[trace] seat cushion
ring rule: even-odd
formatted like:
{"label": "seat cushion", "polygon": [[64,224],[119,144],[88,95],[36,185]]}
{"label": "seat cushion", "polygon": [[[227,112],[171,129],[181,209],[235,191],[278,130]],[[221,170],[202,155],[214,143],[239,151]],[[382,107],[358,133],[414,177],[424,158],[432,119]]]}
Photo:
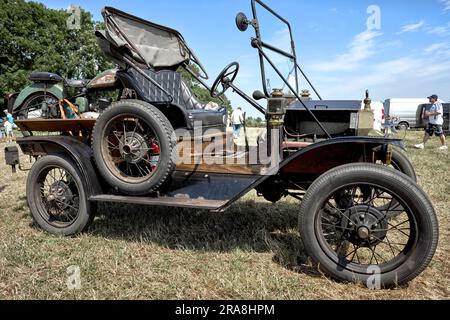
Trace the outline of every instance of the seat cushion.
{"label": "seat cushion", "polygon": [[75,88],[82,88],[86,87],[87,83],[87,81],[85,80],[80,80],[68,79],[67,81],[66,79],[66,84],[68,87]]}
{"label": "seat cushion", "polygon": [[33,72],[28,79],[34,82],[53,82],[51,83],[62,82],[63,80],[64,79],[60,76],[56,74],[47,72]]}

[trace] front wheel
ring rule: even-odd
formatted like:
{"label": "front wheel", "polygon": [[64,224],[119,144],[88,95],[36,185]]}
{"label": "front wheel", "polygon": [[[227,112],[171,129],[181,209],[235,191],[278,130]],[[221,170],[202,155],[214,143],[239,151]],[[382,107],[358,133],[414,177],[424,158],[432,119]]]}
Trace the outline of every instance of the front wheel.
{"label": "front wheel", "polygon": [[[386,288],[406,284],[423,272],[433,258],[438,242],[438,223],[434,209],[428,197],[413,181],[404,175],[400,175],[394,170],[371,164],[351,164],[334,169],[321,176],[308,190],[301,205],[299,225],[306,251],[326,274],[337,280],[347,282],[360,282],[372,287]],[[342,194],[350,201],[341,201]],[[370,197],[366,197],[368,188]]]}

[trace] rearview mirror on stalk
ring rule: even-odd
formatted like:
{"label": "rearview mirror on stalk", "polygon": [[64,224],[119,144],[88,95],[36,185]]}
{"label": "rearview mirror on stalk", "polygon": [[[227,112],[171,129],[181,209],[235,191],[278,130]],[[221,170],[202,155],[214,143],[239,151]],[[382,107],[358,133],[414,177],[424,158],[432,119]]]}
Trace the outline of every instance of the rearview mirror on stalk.
{"label": "rearview mirror on stalk", "polygon": [[243,32],[245,32],[248,28],[251,22],[249,21],[247,17],[244,13],[241,12],[237,14],[236,19],[236,25],[239,30]]}

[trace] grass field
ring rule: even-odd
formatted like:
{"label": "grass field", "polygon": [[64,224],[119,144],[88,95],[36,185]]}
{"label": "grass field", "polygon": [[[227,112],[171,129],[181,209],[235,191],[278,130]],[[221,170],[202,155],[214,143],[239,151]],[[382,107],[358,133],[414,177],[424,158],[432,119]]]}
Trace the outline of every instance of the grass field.
{"label": "grass field", "polygon": [[[358,285],[337,283],[321,275],[312,268],[304,251],[297,227],[297,215],[299,204],[287,198],[277,205],[269,204],[251,193],[226,212],[217,214],[192,210],[164,209],[130,206],[102,206],[93,226],[87,234],[74,238],[61,238],[48,235],[34,226],[27,207],[25,193],[26,171],[11,175],[11,169],[4,164],[3,148],[6,144],[0,144],[0,299],[450,299],[450,154],[437,150],[438,140],[434,139],[425,151],[418,151],[408,148],[408,153],[416,168],[420,184],[431,197],[438,212],[440,224],[440,243],[436,256],[428,269],[407,287],[393,290],[370,291]],[[79,266],[81,273],[81,290],[69,290],[67,286],[67,269],[71,266]],[[409,146],[421,140],[421,132],[408,133],[407,142]],[[27,158],[23,156],[25,167]]]}

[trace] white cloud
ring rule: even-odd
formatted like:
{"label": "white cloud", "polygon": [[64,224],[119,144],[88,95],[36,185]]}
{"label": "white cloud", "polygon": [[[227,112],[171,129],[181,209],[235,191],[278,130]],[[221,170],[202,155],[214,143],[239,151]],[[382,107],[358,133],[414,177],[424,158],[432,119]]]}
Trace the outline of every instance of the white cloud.
{"label": "white cloud", "polygon": [[450,11],[450,0],[440,0],[441,4],[442,2],[444,6],[444,11]]}
{"label": "white cloud", "polygon": [[449,50],[450,48],[450,43],[442,42],[444,43],[437,43],[433,44],[426,49],[425,51],[428,55],[429,54],[433,53],[438,52],[438,53],[444,50]]}
{"label": "white cloud", "polygon": [[445,26],[429,27],[427,28],[427,32],[430,34],[434,34],[440,36],[446,36],[450,34],[450,23],[449,23]]}
{"label": "white cloud", "polygon": [[[346,74],[341,74],[335,78],[332,77],[324,78],[317,76],[317,87],[322,89],[322,95],[327,99],[360,99],[363,95],[365,89],[370,89],[373,100],[383,100],[394,97],[403,98],[411,98],[426,97],[429,92],[437,92],[446,99],[449,99],[447,85],[450,81],[450,74],[445,70],[450,70],[450,54],[440,54],[438,47],[444,47],[437,44],[426,54],[411,55],[378,63],[371,66],[370,65],[358,72]],[[314,73],[311,78],[316,79]]]}
{"label": "white cloud", "polygon": [[396,34],[399,35],[405,33],[415,32],[417,31],[425,25],[425,23],[424,21],[420,21],[420,22],[414,24],[410,24],[403,26],[401,31]]}
{"label": "white cloud", "polygon": [[372,56],[375,52],[374,48],[376,43],[375,39],[381,36],[383,34],[381,32],[373,31],[365,31],[355,36],[351,43],[349,44],[349,48],[348,52],[341,54],[336,56],[332,61],[314,64],[313,68],[319,71],[350,71],[356,69],[361,66],[361,62],[362,62]]}

